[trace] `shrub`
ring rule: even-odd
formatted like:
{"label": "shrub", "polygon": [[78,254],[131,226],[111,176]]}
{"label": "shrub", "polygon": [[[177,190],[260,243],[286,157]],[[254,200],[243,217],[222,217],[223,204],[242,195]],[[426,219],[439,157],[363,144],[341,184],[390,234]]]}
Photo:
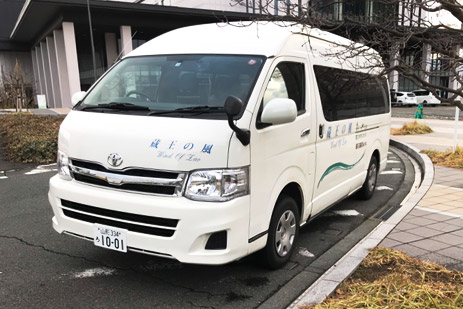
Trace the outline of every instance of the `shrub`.
{"label": "shrub", "polygon": [[0,133],[2,133],[4,156],[6,160],[14,162],[35,163],[48,163],[56,161],[57,143],[59,127],[64,118],[60,116],[47,116],[35,115],[28,113],[10,113],[12,114],[0,115]]}
{"label": "shrub", "polygon": [[412,123],[405,124],[399,129],[391,129],[392,136],[393,135],[409,135],[422,134],[433,133],[433,131],[429,126],[425,124],[421,124],[416,121]]}
{"label": "shrub", "polygon": [[455,151],[449,150],[443,152],[439,151],[431,150],[423,150],[422,152],[428,155],[433,163],[439,165],[454,168],[458,168],[463,169],[463,147],[457,147]]}

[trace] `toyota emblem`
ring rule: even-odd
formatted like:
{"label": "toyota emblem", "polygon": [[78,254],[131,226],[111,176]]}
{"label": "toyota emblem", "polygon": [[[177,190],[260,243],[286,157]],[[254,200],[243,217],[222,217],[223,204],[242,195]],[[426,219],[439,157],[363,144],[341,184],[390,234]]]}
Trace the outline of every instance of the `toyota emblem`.
{"label": "toyota emblem", "polygon": [[107,160],[110,165],[114,167],[117,167],[121,165],[123,161],[122,157],[117,153],[112,153],[108,156],[108,160]]}

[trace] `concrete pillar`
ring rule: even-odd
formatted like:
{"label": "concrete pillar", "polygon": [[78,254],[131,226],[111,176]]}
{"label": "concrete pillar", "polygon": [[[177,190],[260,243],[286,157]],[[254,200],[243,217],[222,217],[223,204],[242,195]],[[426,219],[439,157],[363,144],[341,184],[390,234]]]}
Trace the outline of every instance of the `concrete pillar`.
{"label": "concrete pillar", "polygon": [[429,75],[431,68],[431,45],[429,44],[423,44],[422,51],[422,56],[421,71],[422,69],[421,78],[423,79],[427,82],[429,82]]}
{"label": "concrete pillar", "polygon": [[60,87],[60,94],[61,106],[67,108],[72,108],[71,100],[71,96],[68,72],[67,65],[65,49],[64,44],[64,38],[62,30],[54,30],[53,33],[57,65],[59,69],[58,72],[58,76]]}
{"label": "concrete pillar", "polygon": [[46,94],[45,76],[43,70],[43,63],[42,58],[40,45],[35,48],[36,55],[36,59],[38,74],[39,79],[40,93],[38,94]]}
{"label": "concrete pillar", "polygon": [[[400,55],[399,51],[400,47],[397,43],[395,45],[391,47],[391,53],[390,66],[393,67],[399,65]],[[399,85],[399,76],[398,72],[394,70],[390,72],[389,76],[389,80],[390,88],[395,90],[398,91]]]}
{"label": "concrete pillar", "polygon": [[53,89],[52,78],[50,69],[50,65],[48,55],[48,50],[47,45],[45,41],[44,41],[40,43],[42,54],[42,63],[43,63],[45,79],[46,89],[47,107],[50,108],[54,108],[55,106],[54,102]]}
{"label": "concrete pillar", "polygon": [[35,46],[34,48],[31,49],[31,55],[33,71],[33,77],[34,79],[32,85],[33,83],[33,87],[34,93],[39,93],[41,92],[40,88],[37,63]]}
{"label": "concrete pillar", "polygon": [[114,64],[118,57],[117,47],[117,43],[116,34],[114,33],[105,33],[105,38],[106,56],[107,64],[108,68],[112,66]]}
{"label": "concrete pillar", "polygon": [[57,108],[63,107],[60,99],[61,97],[60,89],[61,89],[58,76],[59,76],[58,71],[58,67],[56,54],[55,45],[53,37],[50,36],[46,37],[46,41],[48,52],[48,56],[50,68],[52,88],[53,89],[54,107]]}
{"label": "concrete pillar", "polygon": [[122,57],[126,55],[133,50],[132,40],[132,36],[131,27],[129,26],[120,26],[121,42]]}
{"label": "concrete pillar", "polygon": [[62,27],[64,42],[64,47],[66,62],[67,71],[69,82],[69,90],[71,95],[77,92],[81,91],[80,83],[80,79],[77,54],[76,42],[75,38],[74,23],[70,22],[63,22]]}

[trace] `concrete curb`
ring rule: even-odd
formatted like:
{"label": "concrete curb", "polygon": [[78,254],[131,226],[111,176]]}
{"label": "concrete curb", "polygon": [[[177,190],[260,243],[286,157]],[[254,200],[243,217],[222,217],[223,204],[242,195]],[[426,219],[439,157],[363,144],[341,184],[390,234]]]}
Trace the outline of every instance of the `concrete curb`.
{"label": "concrete curb", "polygon": [[417,204],[427,192],[432,184],[434,176],[434,168],[432,163],[428,156],[420,153],[418,149],[408,144],[391,139],[389,144],[408,154],[412,159],[415,168],[416,176],[412,191],[416,188],[416,191],[409,195],[402,201],[400,209],[386,221],[381,223],[357,244],[296,299],[288,308],[297,308],[303,305],[311,305],[318,304],[324,301],[326,297],[333,293],[340,283],[350,276],[357,268],[363,260],[368,254],[370,250],[377,246],[401,221]]}

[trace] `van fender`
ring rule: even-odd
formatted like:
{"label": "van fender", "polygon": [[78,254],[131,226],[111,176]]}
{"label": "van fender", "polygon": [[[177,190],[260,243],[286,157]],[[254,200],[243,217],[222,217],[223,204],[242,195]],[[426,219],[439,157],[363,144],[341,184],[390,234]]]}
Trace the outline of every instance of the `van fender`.
{"label": "van fender", "polygon": [[[371,148],[370,149],[370,154],[369,158],[373,157],[373,152],[378,151],[378,158],[379,168],[378,173],[382,172],[386,167],[387,159],[387,149],[388,145],[383,145],[383,144],[380,139],[376,139],[373,143]],[[367,170],[368,166],[366,166]],[[370,158],[368,161],[369,162]]]}
{"label": "van fender", "polygon": [[305,201],[307,200],[303,190],[306,186],[307,179],[303,171],[299,167],[295,166],[291,166],[284,170],[279,176],[272,189],[270,197],[268,201],[269,207],[265,207],[265,218],[266,222],[268,222],[267,226],[271,225],[270,224],[270,220],[274,210],[277,201],[286,186],[294,182],[299,188],[301,195],[301,205],[298,205],[300,210],[300,222],[303,222],[304,217],[307,212],[304,208]]}
{"label": "van fender", "polygon": [[304,192],[303,188],[306,188],[308,179],[305,175],[302,169],[296,166],[290,166],[281,173],[272,187],[270,197],[267,201],[267,207],[262,207],[263,215],[263,219],[265,222],[266,230],[251,238],[249,242],[248,253],[252,253],[265,247],[268,236],[268,232],[270,225],[270,221],[274,211],[276,203],[283,191],[288,185],[293,183],[298,186],[301,194],[301,205],[298,205],[300,210],[300,223],[303,222],[310,213],[310,209],[305,209],[305,203],[309,197]]}

